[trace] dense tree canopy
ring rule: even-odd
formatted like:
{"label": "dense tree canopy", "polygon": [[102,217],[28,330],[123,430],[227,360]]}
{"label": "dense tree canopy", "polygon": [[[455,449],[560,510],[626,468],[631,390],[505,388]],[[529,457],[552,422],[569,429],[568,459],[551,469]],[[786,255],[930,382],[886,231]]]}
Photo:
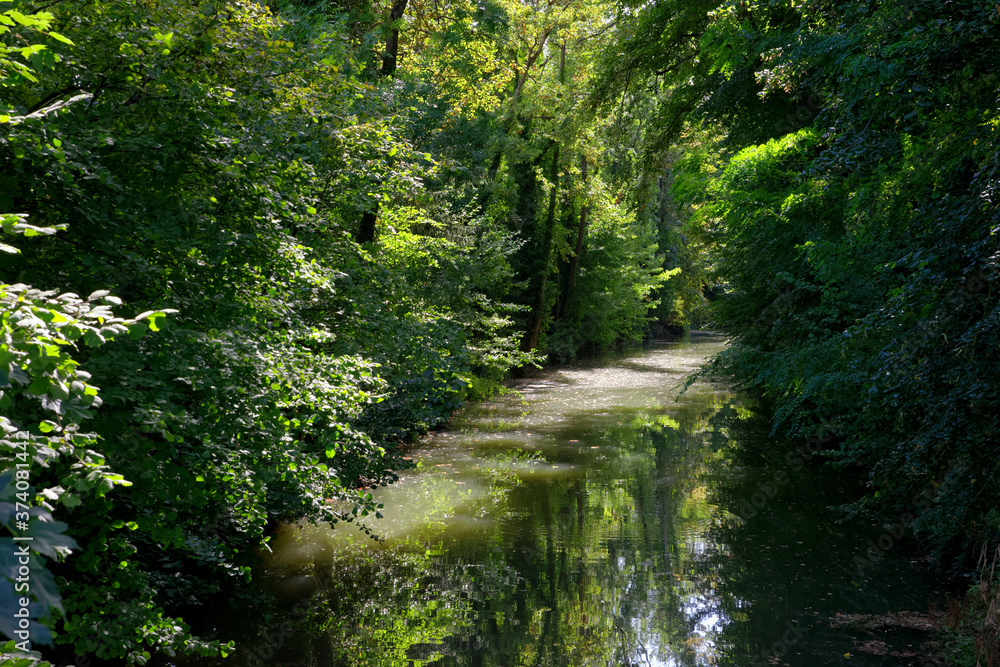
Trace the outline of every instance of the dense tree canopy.
{"label": "dense tree canopy", "polygon": [[[404,465],[395,445],[441,423],[465,397],[487,395],[511,369],[641,337],[668,273],[653,220],[635,215],[625,177],[604,179],[607,124],[588,104],[587,85],[609,31],[599,3],[453,3],[264,4],[223,0],[35,3],[17,0],[0,13],[0,203],[4,232],[32,237],[1,246],[0,399],[3,432],[2,520],[11,533],[36,535],[30,608],[32,642],[54,641],[52,656],[90,655],[142,664],[154,653],[226,655],[229,645],[194,637],[179,615],[219,592],[245,604],[252,565],[278,522],[302,519],[352,522],[369,532],[365,517],[379,513],[368,488],[389,482]],[[4,634],[16,640],[15,544],[4,538]]]}

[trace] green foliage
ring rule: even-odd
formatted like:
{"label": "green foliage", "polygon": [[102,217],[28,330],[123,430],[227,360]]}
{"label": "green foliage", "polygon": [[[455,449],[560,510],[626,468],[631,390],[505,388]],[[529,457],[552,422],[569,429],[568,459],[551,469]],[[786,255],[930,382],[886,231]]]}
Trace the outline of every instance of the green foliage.
{"label": "green foliage", "polygon": [[573,359],[580,350],[596,351],[610,348],[623,341],[634,341],[642,338],[650,320],[649,311],[657,305],[654,292],[679,272],[679,267],[666,272],[662,268],[662,258],[658,256],[653,228],[618,206],[607,191],[595,189],[592,200],[587,252],[580,260],[579,273],[574,286],[575,296],[549,335],[547,343],[556,359],[563,361]]}
{"label": "green foliage", "polygon": [[[827,454],[835,463],[867,476],[870,493],[848,509],[889,515],[918,514],[915,526],[940,562],[960,570],[973,567],[967,556],[979,544],[997,544],[985,518],[998,494],[995,399],[996,290],[997,158],[996,71],[981,68],[978,54],[995,52],[999,15],[992,7],[975,3],[894,2],[873,6],[867,3],[748,6],[719,10],[705,31],[714,38],[702,50],[722,79],[700,81],[703,104],[678,116],[688,127],[683,133],[672,119],[657,126],[669,138],[687,137],[686,156],[676,162],[679,202],[692,207],[692,233],[713,248],[714,280],[726,289],[713,314],[736,343],[716,361],[716,371],[731,373],[775,402],[775,426],[809,437],[820,422],[835,430],[842,446]],[[737,87],[746,87],[745,66],[753,71],[753,94],[778,109],[790,99],[804,112],[755,133],[744,120],[719,112]],[[649,8],[622,29],[657,21],[672,28],[683,25],[682,15]],[[663,87],[684,86],[682,78],[670,74]],[[664,33],[673,49],[681,49],[680,38]],[[716,124],[707,132],[695,126],[704,119]],[[713,144],[699,143],[714,135],[726,138]],[[720,61],[718,44],[729,45]]]}
{"label": "green foliage", "polygon": [[[57,32],[50,30],[54,17],[52,13],[41,11],[33,11],[27,3],[15,2],[13,7],[0,13],[0,91],[5,90],[8,86],[12,87],[25,80],[38,83],[37,73],[41,70],[50,69],[60,58],[47,44],[30,42],[47,39],[69,45],[73,44],[69,39]],[[8,110],[0,106],[0,123],[14,122]]]}
{"label": "green foliage", "polygon": [[[1000,549],[991,554],[984,547],[980,556],[980,581],[968,587],[964,595],[949,602],[947,630],[941,633],[946,641],[946,650],[949,662],[957,667],[971,667],[994,663],[1000,655],[1000,633],[997,628],[997,623],[1000,618],[1000,577],[997,572],[997,565],[1000,560]],[[987,521],[994,524],[994,529],[1000,528],[997,524],[1000,517],[993,509],[987,517]]]}
{"label": "green foliage", "polygon": [[52,663],[43,660],[40,653],[33,651],[29,652],[18,649],[15,641],[11,640],[0,645],[0,659],[3,665],[13,667],[52,667]]}
{"label": "green foliage", "polygon": [[[0,415],[0,458],[10,470],[0,476],[0,522],[9,533],[29,539],[22,543],[5,536],[0,543],[5,567],[0,584],[4,593],[0,631],[9,638],[51,644],[51,634],[38,620],[63,609],[55,580],[41,557],[60,562],[79,545],[66,534],[67,524],[52,520],[56,505],[75,508],[89,498],[101,499],[116,486],[130,486],[121,474],[111,470],[98,450],[98,434],[81,432],[80,426],[101,403],[97,387],[88,383],[92,376],[81,368],[70,352],[81,342],[94,348],[134,327],[157,327],[157,321],[171,311],[147,312],[131,320],[115,317],[109,305],[121,305],[121,300],[105,291],[94,292],[85,300],[74,294],[38,290],[28,285],[0,283],[0,408],[15,419]],[[29,225],[24,215],[5,214],[1,217],[4,233],[40,236],[54,234],[58,228]],[[16,623],[23,605],[19,600],[32,600],[26,627]],[[52,484],[36,489],[39,468]],[[5,244],[6,251],[17,254],[19,249]],[[26,566],[29,577],[20,576],[21,566]],[[21,551],[29,545],[30,551],[25,558]]]}
{"label": "green foliage", "polygon": [[[92,343],[127,330],[135,338],[87,356],[96,386],[107,386],[105,409],[90,423],[103,439],[99,447],[62,427],[52,433],[80,451],[76,466],[96,468],[89,483],[59,484],[66,472],[53,468],[44,474],[67,522],[82,551],[57,569],[66,611],[56,640],[98,657],[143,662],[152,650],[218,654],[226,645],[193,639],[187,626],[167,612],[245,580],[270,524],[302,518],[354,521],[377,510],[369,495],[351,487],[358,478],[381,479],[388,464],[384,447],[354,425],[387,385],[353,343],[334,352],[335,324],[322,311],[338,298],[334,282],[347,275],[327,268],[324,259],[360,251],[337,233],[335,221],[379,196],[414,185],[404,169],[380,170],[398,150],[361,96],[367,87],[342,73],[333,36],[316,36],[304,61],[280,35],[281,23],[256,8],[171,5],[156,13],[142,4],[123,3],[73,14],[65,32],[87,34],[88,47],[63,58],[70,77],[93,95],[88,106],[10,124],[2,147],[14,166],[3,185],[6,202],[44,220],[73,220],[67,241],[32,247],[30,260],[12,265],[10,271],[41,282],[47,277],[38,270],[72,256],[80,265],[69,279],[76,285],[111,283],[131,301],[149,305],[166,302],[183,307],[183,315],[155,340],[143,338],[144,324],[119,320],[81,300],[65,300],[75,319],[54,319],[64,338]],[[79,420],[96,395],[88,374],[49,406]],[[33,306],[47,323],[56,294],[5,287],[5,294],[29,304],[18,310],[5,303],[5,322]],[[49,354],[38,373],[56,373],[52,392],[70,386],[75,365]],[[130,493],[114,500],[103,496],[106,485],[125,479],[133,483]],[[47,94],[24,86],[17,91],[30,104],[46,103]],[[14,379],[32,371],[25,358],[9,358]],[[326,129],[329,114],[355,114],[355,122]],[[34,235],[38,228],[5,219],[5,226]],[[105,613],[108,603],[122,610],[110,626]],[[91,326],[89,318],[104,318],[103,327]]]}
{"label": "green foliage", "polygon": [[[520,310],[515,304],[501,302],[513,273],[507,260],[516,248],[509,237],[485,223],[460,225],[436,222],[411,207],[385,212],[382,222],[391,233],[382,235],[379,244],[383,277],[375,282],[388,288],[384,294],[376,294],[372,310],[364,316],[365,331],[354,332],[353,337],[381,339],[376,358],[395,391],[393,397],[376,407],[371,413],[410,414],[404,421],[423,431],[438,425],[459,405],[474,377],[500,380],[510,368],[534,363],[534,355],[518,350],[513,315]],[[407,375],[407,369],[424,369],[418,376]],[[384,303],[393,303],[393,309],[386,314]]]}
{"label": "green foliage", "polygon": [[[32,237],[21,252],[3,242],[0,379],[4,461],[24,450],[32,465],[33,524],[50,532],[51,550],[34,555],[40,574],[35,617],[50,627],[57,650],[141,665],[155,654],[221,656],[233,650],[224,638],[202,638],[178,614],[219,594],[239,605],[262,596],[245,585],[275,526],[286,521],[348,521],[374,538],[380,508],[366,488],[389,483],[406,463],[395,455],[396,444],[443,423],[463,399],[494,391],[512,369],[642,336],[665,279],[655,223],[628,210],[603,177],[607,127],[585,104],[597,46],[607,39],[600,3],[579,1],[537,13],[512,3],[412,5],[401,24],[401,65],[390,79],[377,73],[387,22],[379,3],[282,3],[280,16],[257,2],[126,2],[43,5],[19,1],[0,16],[0,208],[3,233]],[[378,211],[374,242],[356,243],[373,211]],[[111,311],[125,303],[143,315],[125,320]],[[523,344],[529,327],[540,334],[540,346]],[[559,67],[546,49],[566,50]]]}

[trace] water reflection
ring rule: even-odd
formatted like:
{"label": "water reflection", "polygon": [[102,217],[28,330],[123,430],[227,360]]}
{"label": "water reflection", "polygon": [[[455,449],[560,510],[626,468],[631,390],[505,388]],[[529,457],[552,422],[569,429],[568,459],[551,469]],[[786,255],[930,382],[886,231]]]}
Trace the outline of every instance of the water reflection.
{"label": "water reflection", "polygon": [[749,665],[908,664],[888,657],[851,656],[851,637],[830,630],[828,620],[839,613],[874,612],[925,605],[930,591],[898,553],[860,571],[851,560],[864,547],[867,527],[843,526],[826,506],[839,500],[836,479],[813,470],[787,469],[780,446],[768,441],[755,415],[723,386],[699,383],[679,398],[678,383],[723,341],[706,335],[690,344],[665,345],[596,367],[566,368],[521,384],[522,397],[511,395],[460,414],[453,430],[430,439],[411,454],[419,466],[379,493],[386,517],[375,526],[386,539],[381,545],[348,528],[286,528],[265,565],[265,577],[290,606],[282,633],[258,631],[241,652],[244,661],[271,664],[390,666],[637,665],[666,666]]}

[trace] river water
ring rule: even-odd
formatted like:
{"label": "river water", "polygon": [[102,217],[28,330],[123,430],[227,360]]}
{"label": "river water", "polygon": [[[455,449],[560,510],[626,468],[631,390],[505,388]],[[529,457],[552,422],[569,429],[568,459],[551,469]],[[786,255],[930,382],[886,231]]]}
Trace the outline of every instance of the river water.
{"label": "river water", "polygon": [[280,533],[258,576],[284,602],[284,610],[261,625],[246,623],[235,664],[384,667],[397,665],[528,666],[708,665],[881,666],[921,664],[920,634],[868,632],[837,627],[845,615],[930,610],[942,599],[905,538],[899,542],[881,526],[843,521],[837,507],[857,494],[836,472],[796,454],[803,443],[772,438],[755,408],[723,385],[700,381],[681,393],[683,379],[725,344],[719,335],[697,334],[682,342],[658,344],[617,357],[548,371],[515,384],[516,392],[462,410],[447,431],[428,437],[409,453],[416,467],[401,474],[399,482],[377,491],[385,518],[370,524],[385,540],[376,542],[349,525],[288,527]]}

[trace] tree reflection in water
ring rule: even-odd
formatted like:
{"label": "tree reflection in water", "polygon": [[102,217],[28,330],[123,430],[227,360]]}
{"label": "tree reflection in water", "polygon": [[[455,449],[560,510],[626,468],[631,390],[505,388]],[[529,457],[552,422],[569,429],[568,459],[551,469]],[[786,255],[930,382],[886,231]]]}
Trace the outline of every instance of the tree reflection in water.
{"label": "tree reflection in water", "polygon": [[[678,399],[677,384],[690,367],[721,344],[712,338],[698,347],[664,347],[593,369],[561,370],[531,384],[525,412],[515,396],[471,409],[455,431],[433,438],[414,453],[421,467],[381,493],[388,519],[377,525],[388,538],[380,546],[343,529],[302,528],[285,534],[267,567],[278,589],[305,570],[315,574],[321,594],[295,640],[284,642],[268,664],[381,667],[390,665],[537,666],[831,664],[851,646],[849,639],[823,630],[838,608],[873,611],[925,589],[908,585],[871,588],[871,577],[899,578],[900,560],[889,559],[865,581],[851,569],[851,557],[864,542],[865,529],[844,527],[829,506],[846,492],[828,488],[829,475],[813,468],[791,469],[752,517],[744,509],[782,464],[783,446],[769,438],[752,410],[723,387],[697,383]],[[802,628],[791,642],[778,646],[790,627]]]}

